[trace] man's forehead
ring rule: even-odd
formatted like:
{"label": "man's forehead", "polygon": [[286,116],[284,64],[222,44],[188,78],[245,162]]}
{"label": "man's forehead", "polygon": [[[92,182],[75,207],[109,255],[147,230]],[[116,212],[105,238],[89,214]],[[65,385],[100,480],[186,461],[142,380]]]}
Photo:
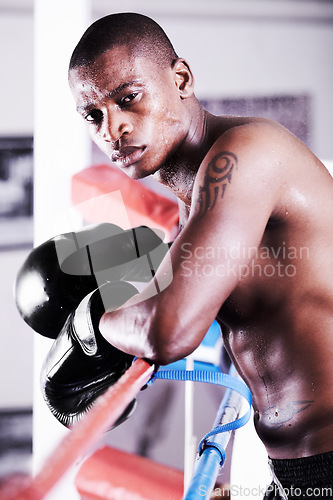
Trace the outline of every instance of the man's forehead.
{"label": "man's forehead", "polygon": [[122,72],[129,66],[133,66],[133,61],[129,62],[130,58],[123,54],[118,56],[113,49],[106,52],[100,55],[91,62],[85,65],[70,69],[70,79],[81,80],[95,80],[98,76],[100,79],[104,75],[117,75],[117,73]]}
{"label": "man's forehead", "polygon": [[[146,57],[136,56],[129,54],[120,53],[113,49],[99,56],[91,64],[71,69],[69,75],[69,82],[71,87],[81,87],[82,90],[91,86],[112,90],[132,82],[150,80],[159,72],[155,62]],[[154,66],[153,72],[152,65]]]}
{"label": "man's forehead", "polygon": [[141,70],[152,65],[156,65],[154,59],[146,56],[140,55],[131,50],[126,46],[117,46],[111,49],[110,49],[99,55],[90,63],[84,66],[80,66],[70,71],[78,70],[79,74],[81,78],[89,78],[104,74],[117,74],[129,71]]}

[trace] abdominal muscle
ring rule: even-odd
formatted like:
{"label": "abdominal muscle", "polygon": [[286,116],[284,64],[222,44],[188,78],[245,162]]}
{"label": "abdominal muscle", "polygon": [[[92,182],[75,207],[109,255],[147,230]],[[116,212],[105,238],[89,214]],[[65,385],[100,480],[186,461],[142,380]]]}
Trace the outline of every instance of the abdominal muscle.
{"label": "abdominal muscle", "polygon": [[326,344],[317,338],[315,346],[297,343],[291,334],[278,334],[271,330],[269,336],[255,329],[232,331],[222,325],[225,346],[236,368],[251,390],[253,398],[254,422],[257,432],[271,458],[298,458],[322,453],[333,450],[333,389],[332,384],[333,376],[332,361],[329,349],[319,347]]}

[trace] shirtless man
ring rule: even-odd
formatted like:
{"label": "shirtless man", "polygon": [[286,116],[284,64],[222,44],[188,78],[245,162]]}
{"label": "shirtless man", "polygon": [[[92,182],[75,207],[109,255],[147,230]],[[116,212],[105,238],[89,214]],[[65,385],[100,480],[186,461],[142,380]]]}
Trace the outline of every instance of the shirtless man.
{"label": "shirtless man", "polygon": [[[135,14],[117,14],[100,19],[89,28],[75,48],[70,62],[69,81],[78,111],[87,123],[91,137],[98,147],[130,177],[138,179],[151,175],[175,194],[179,200],[181,230],[170,250],[173,269],[173,282],[164,290],[156,295],[153,281],[140,295],[130,299],[125,308],[103,314],[99,327],[104,338],[122,351],[152,360],[158,364],[167,364],[190,354],[200,343],[214,319],[220,323],[225,346],[236,368],[252,392],[255,427],[271,458],[276,475],[285,488],[300,487],[305,498],[312,495],[306,488],[333,487],[333,355],[333,180],[323,165],[305,145],[282,126],[266,119],[214,116],[203,109],[195,96],[193,77],[188,63],[177,55],[163,31],[151,19]],[[169,272],[163,261],[156,277]],[[326,492],[321,497],[333,498]]]}

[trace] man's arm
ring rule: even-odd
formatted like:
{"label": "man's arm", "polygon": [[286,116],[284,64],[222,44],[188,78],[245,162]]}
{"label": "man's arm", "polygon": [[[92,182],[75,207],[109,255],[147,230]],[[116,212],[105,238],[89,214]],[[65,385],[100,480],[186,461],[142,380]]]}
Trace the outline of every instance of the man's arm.
{"label": "man's arm", "polygon": [[[194,187],[191,213],[187,224],[170,249],[173,272],[172,283],[160,293],[156,293],[155,282],[161,280],[169,272],[168,263],[163,261],[154,279],[142,293],[132,298],[123,309],[109,313],[105,313],[100,322],[101,333],[109,342],[121,350],[140,357],[147,357],[162,365],[187,356],[199,345],[222,305],[236,287],[240,279],[242,267],[248,264],[260,243],[268,221],[277,203],[282,184],[282,154],[272,148],[273,143],[277,150],[281,138],[278,126],[264,123],[237,127],[224,134],[215,144],[203,162],[198,172]],[[241,247],[241,252],[234,251]]]}

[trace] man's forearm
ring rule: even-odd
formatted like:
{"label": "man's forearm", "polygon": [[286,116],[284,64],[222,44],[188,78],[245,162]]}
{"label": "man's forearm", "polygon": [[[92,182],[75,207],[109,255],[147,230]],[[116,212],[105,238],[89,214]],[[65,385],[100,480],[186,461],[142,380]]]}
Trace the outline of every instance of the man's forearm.
{"label": "man's forearm", "polygon": [[164,295],[168,292],[166,290],[150,297],[149,287],[143,292],[132,297],[121,309],[106,313],[102,316],[99,326],[100,332],[107,341],[122,351],[133,355],[151,360],[158,364],[166,364],[181,359],[193,351],[198,345],[197,339],[192,336],[190,330],[182,331],[185,324],[174,311],[164,305]]}
{"label": "man's forearm", "polygon": [[113,312],[106,312],[101,318],[99,326],[100,332],[107,341],[122,351],[133,355],[139,357],[150,359],[155,361],[157,354],[150,340],[150,328],[151,318],[148,312],[145,304],[141,302]]}

